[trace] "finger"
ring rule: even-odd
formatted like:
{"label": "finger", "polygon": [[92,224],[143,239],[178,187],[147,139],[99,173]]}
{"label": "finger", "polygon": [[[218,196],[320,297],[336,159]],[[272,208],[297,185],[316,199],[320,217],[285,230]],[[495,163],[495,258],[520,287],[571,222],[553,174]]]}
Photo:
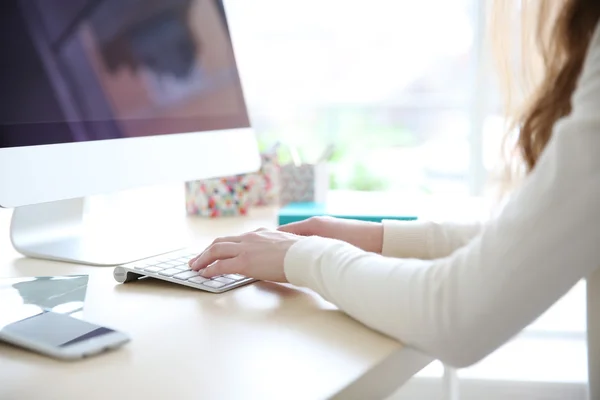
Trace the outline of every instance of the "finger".
{"label": "finger", "polygon": [[191,266],[191,269],[195,270],[199,270],[205,268],[216,261],[226,259],[233,258],[239,254],[239,245],[236,243],[217,243],[210,246],[197,258]]}
{"label": "finger", "polygon": [[191,267],[198,258],[199,256],[199,255],[192,258],[188,261],[188,265],[191,269]]}
{"label": "finger", "polygon": [[206,251],[206,249],[199,254],[188,261],[188,265],[191,269],[191,267],[196,260]]}
{"label": "finger", "polygon": [[213,241],[213,244],[226,242],[233,243],[239,243],[243,240],[243,236],[241,235],[238,235],[234,236],[230,236],[222,237],[218,238]]}
{"label": "finger", "polygon": [[[221,237],[214,240],[211,244],[211,246],[216,244],[219,243],[239,243],[243,240],[241,236],[227,236],[225,237]],[[192,258],[188,261],[188,265],[191,267],[194,263],[206,250],[206,248],[203,252]],[[211,247],[209,245],[209,247],[207,249]]]}
{"label": "finger", "polygon": [[219,260],[210,265],[201,271],[201,275],[206,278],[210,278],[221,275],[230,274],[240,273],[242,269],[242,263],[240,257],[236,257],[232,258]]}
{"label": "finger", "polygon": [[234,236],[229,236],[218,238],[213,241],[213,244],[218,243],[228,242],[235,243],[240,243],[246,239],[253,236],[252,234],[262,232],[268,230],[265,228],[260,228],[251,232],[247,232],[243,234]]}
{"label": "finger", "polygon": [[306,221],[298,221],[300,222],[295,222],[280,226],[276,229],[279,231],[290,233],[303,236],[310,234],[309,229],[309,227]]}

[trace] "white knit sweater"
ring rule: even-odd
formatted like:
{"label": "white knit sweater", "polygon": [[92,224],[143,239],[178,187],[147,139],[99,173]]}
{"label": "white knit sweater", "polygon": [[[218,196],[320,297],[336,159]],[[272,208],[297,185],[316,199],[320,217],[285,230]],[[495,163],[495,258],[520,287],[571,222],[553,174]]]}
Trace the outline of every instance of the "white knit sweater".
{"label": "white knit sweater", "polygon": [[368,253],[340,241],[318,237],[304,238],[291,247],[285,258],[285,274],[291,283],[311,288],[354,318],[370,327],[456,367],[468,366],[484,358],[536,319],[576,284],[600,266],[600,29],[596,29],[580,79],[572,100],[572,114],[555,124],[553,136],[534,171],[517,190],[497,217],[481,226],[468,226],[421,221],[413,222],[384,221],[383,255]]}

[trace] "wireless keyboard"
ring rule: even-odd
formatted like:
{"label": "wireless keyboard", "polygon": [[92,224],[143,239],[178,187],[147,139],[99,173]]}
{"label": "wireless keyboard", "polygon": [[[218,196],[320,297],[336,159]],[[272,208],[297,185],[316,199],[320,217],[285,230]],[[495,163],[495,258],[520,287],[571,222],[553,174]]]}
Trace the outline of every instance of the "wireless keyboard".
{"label": "wireless keyboard", "polygon": [[236,274],[232,274],[222,275],[209,279],[201,277],[198,272],[190,270],[188,264],[189,260],[197,256],[200,252],[188,250],[182,250],[122,265],[115,267],[113,274],[114,278],[120,283],[125,283],[132,282],[144,277],[150,277],[214,293],[221,293],[255,281],[255,279]]}

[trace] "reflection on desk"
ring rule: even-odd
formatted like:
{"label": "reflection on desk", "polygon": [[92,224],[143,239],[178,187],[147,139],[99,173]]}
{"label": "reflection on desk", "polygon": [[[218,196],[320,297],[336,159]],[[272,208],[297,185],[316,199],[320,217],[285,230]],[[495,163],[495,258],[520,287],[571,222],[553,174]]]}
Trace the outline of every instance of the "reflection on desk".
{"label": "reflection on desk", "polygon": [[84,303],[88,281],[88,275],[75,275],[73,276],[45,276],[18,278],[0,279],[0,310],[6,307],[15,307],[21,305],[34,305],[43,309],[59,313],[65,313],[70,314],[82,310]]}

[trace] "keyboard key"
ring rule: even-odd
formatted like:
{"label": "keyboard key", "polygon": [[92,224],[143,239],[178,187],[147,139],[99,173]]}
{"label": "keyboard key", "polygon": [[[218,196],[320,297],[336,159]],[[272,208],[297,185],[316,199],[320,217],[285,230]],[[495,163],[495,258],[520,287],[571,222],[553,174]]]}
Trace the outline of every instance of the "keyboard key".
{"label": "keyboard key", "polygon": [[215,277],[213,280],[221,282],[225,284],[227,284],[235,282],[235,281],[236,280],[232,279],[222,276],[218,276],[220,277]]}
{"label": "keyboard key", "polygon": [[200,276],[197,276],[187,280],[190,282],[195,283],[196,283],[200,284],[205,282],[209,280],[205,278]]}
{"label": "keyboard key", "polygon": [[191,278],[197,277],[200,274],[196,271],[192,271],[191,270],[183,272],[179,271],[180,272],[173,277],[181,280],[187,280]]}
{"label": "keyboard key", "polygon": [[142,270],[148,267],[148,264],[146,263],[137,263],[132,266],[136,269],[138,269]]}
{"label": "keyboard key", "polygon": [[182,263],[175,261],[168,261],[164,263],[172,266],[178,266],[182,264]]}
{"label": "keyboard key", "polygon": [[186,264],[178,266],[174,267],[180,270],[185,271],[190,270],[189,266]]}
{"label": "keyboard key", "polygon": [[165,269],[157,266],[151,266],[144,269],[145,273],[146,272],[156,273]]}
{"label": "keyboard key", "polygon": [[214,288],[220,288],[226,285],[226,283],[220,282],[216,280],[208,280],[203,283],[203,285]]}
{"label": "keyboard key", "polygon": [[223,275],[226,277],[234,280],[237,281],[241,280],[246,279],[246,277],[238,274],[230,274],[228,275]]}
{"label": "keyboard key", "polygon": [[182,271],[175,268],[168,268],[170,269],[166,269],[159,272],[160,275],[167,276],[172,276],[180,273]]}

